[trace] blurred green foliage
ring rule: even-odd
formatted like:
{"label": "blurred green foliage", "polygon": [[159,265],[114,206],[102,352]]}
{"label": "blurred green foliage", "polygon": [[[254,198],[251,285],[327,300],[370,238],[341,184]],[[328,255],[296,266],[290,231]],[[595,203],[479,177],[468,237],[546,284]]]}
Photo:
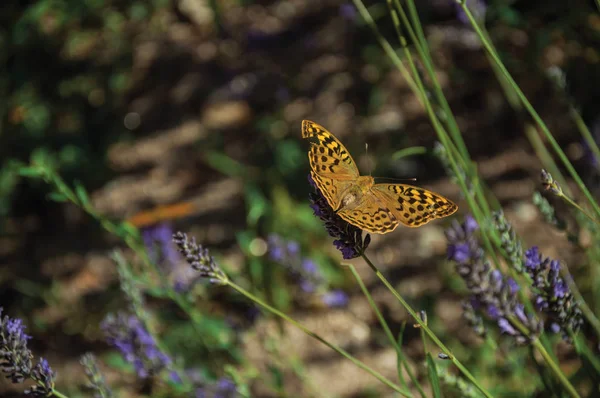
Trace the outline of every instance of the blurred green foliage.
{"label": "blurred green foliage", "polygon": [[97,0],[77,1],[56,0],[24,1],[8,0],[3,2],[0,17],[0,221],[0,227],[16,201],[20,201],[19,212],[27,211],[30,196],[38,196],[40,187],[20,183],[15,169],[18,162],[27,162],[34,151],[46,151],[53,159],[59,171],[69,179],[76,178],[89,187],[97,186],[111,176],[105,164],[106,149],[109,145],[128,136],[123,124],[123,108],[126,94],[132,83],[131,71],[134,43],[141,38],[159,34],[164,28],[164,10],[170,3],[166,0],[138,1]]}

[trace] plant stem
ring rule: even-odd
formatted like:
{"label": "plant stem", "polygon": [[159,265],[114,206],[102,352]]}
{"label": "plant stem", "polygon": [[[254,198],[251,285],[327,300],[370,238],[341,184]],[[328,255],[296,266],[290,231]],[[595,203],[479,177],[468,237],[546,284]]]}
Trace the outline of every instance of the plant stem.
{"label": "plant stem", "polygon": [[68,396],[61,393],[53,388],[52,390],[52,394],[56,397],[61,398],[68,398]]}
{"label": "plant stem", "polygon": [[437,337],[414,310],[410,306],[394,288],[387,279],[370,260],[363,252],[362,257],[365,261],[378,277],[396,298],[415,320],[436,345],[441,349],[443,353],[447,355],[452,362],[477,389],[487,397],[493,397],[484,387],[480,385],[476,378],[470,373],[441,341]]}
{"label": "plant stem", "polygon": [[[385,319],[377,307],[368,290],[356,270],[353,264],[347,263],[341,263],[349,267],[366,298],[376,315],[385,333],[397,352],[399,358],[403,358],[404,356],[402,349],[394,337]],[[423,398],[426,397],[425,393],[415,377],[409,366],[405,366],[407,372],[411,380]]]}
{"label": "plant stem", "polygon": [[474,17],[468,8],[464,0],[458,1],[485,48],[509,83],[515,91],[517,95],[531,116],[533,118],[560,159],[590,203],[597,215],[600,216],[600,207],[596,202],[562,149],[547,127],[546,125],[512,77],[504,65],[493,47],[482,31]]}
{"label": "plant stem", "polygon": [[556,363],[549,354],[539,340],[534,340],[533,344],[541,355],[543,356],[545,361],[558,379],[565,388],[570,396],[574,398],[580,398],[580,396],[575,389],[568,379],[560,369]]}
{"label": "plant stem", "polygon": [[351,361],[356,365],[367,372],[392,389],[405,397],[412,397],[411,393],[389,380],[384,376],[356,358],[346,351],[339,347],[329,342],[317,334],[313,332],[286,314],[271,306],[233,282],[228,279],[222,281],[224,284],[229,286],[252,301],[256,303],[269,311],[295,326],[309,336],[319,341]]}

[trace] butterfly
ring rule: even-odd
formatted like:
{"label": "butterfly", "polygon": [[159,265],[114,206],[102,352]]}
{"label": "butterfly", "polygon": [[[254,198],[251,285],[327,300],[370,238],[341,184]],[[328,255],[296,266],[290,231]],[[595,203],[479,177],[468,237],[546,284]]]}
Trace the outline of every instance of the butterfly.
{"label": "butterfly", "polygon": [[448,216],[457,211],[458,206],[443,196],[419,187],[403,184],[376,184],[372,176],[361,176],[353,159],[341,142],[325,128],[309,120],[302,120],[302,138],[316,138],[316,142],[312,142],[308,155],[312,179],[336,214],[349,223],[367,232],[382,234],[392,232],[400,223],[409,227],[418,227],[432,220]]}

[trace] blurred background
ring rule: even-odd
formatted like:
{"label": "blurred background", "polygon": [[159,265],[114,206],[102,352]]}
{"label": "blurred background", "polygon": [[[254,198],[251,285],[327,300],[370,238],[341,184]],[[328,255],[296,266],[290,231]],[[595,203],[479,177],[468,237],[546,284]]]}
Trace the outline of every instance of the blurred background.
{"label": "blurred background", "polygon": [[[345,144],[363,173],[395,180],[417,178],[416,184],[440,193],[459,203],[458,220],[467,211],[459,192],[432,151],[437,139],[423,108],[351,3],[339,0],[145,0],[25,1],[5,0],[0,7],[0,302],[6,314],[24,319],[33,352],[48,359],[58,374],[57,387],[73,396],[86,396],[79,356],[88,350],[98,355],[109,384],[123,396],[144,396],[149,391],[106,342],[99,324],[107,314],[121,309],[124,303],[112,251],[119,247],[128,259],[136,257],[123,243],[77,206],[49,200],[49,185],[21,177],[16,170],[37,157],[48,158],[67,183],[84,186],[97,213],[116,222],[128,220],[140,228],[151,256],[169,265],[174,283],[191,284],[184,263],[166,242],[173,231],[185,230],[211,251],[238,282],[387,375],[395,375],[395,355],[364,298],[308,203],[308,143],[300,139],[301,120],[310,119],[326,127]],[[474,32],[452,0],[417,1],[438,76],[480,174],[496,194],[525,242],[539,245],[548,255],[576,261],[567,239],[548,229],[530,200],[538,185],[540,164],[523,130],[524,115],[509,105]],[[569,117],[569,104],[576,106],[596,138],[600,133],[596,107],[600,98],[600,18],[593,1],[473,0],[468,3],[485,24],[505,64],[591,188],[598,193],[598,162],[592,158]],[[160,315],[160,332],[168,346],[183,354],[186,366],[216,379],[228,365],[237,368],[256,396],[338,396],[342,397],[377,396],[386,391],[377,381],[315,341],[259,312],[254,305],[233,291],[195,286],[193,303],[207,318],[205,334],[224,337],[217,348],[201,344],[181,313],[166,300],[148,298],[148,307]],[[416,308],[427,310],[431,325],[467,364],[480,364],[485,384],[493,384],[493,377],[511,378],[510,374],[485,374],[486,356],[478,351],[478,339],[461,318],[461,284],[445,261],[446,242],[443,232],[450,220],[440,220],[418,229],[398,228],[394,233],[372,237],[371,256]],[[381,309],[397,333],[408,315],[359,260],[353,260]],[[396,45],[396,35],[385,2],[365,2],[383,35]],[[290,274],[286,255],[301,263],[312,262],[319,270],[318,281],[307,287]],[[424,359],[418,332],[407,326],[404,341],[406,353],[417,365]],[[1,379],[1,396],[20,396],[20,389]],[[416,156],[402,157],[399,150],[419,146]]]}

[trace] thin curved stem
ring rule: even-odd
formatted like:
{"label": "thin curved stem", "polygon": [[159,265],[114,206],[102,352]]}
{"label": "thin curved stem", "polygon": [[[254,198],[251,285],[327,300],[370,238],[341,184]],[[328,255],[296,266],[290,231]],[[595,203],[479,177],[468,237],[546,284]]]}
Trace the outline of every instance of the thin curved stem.
{"label": "thin curved stem", "polygon": [[501,72],[512,87],[526,109],[539,127],[561,161],[590,203],[596,214],[600,217],[600,206],[598,205],[562,149],[546,125],[512,77],[510,73],[506,68],[500,59],[494,48],[482,31],[474,17],[467,6],[465,0],[460,0],[460,5],[480,39],[484,47],[498,67]]}
{"label": "thin curved stem", "polygon": [[461,372],[478,390],[488,398],[492,396],[477,380],[468,370],[436,336],[422,319],[402,297],[379,270],[363,252],[362,257],[365,261],[378,277],[414,319],[429,337]]}
{"label": "thin curved stem", "polygon": [[392,389],[405,397],[412,397],[411,393],[389,380],[384,376],[356,358],[346,351],[339,347],[329,342],[319,335],[313,332],[286,314],[271,306],[233,282],[228,279],[222,281],[224,285],[228,285],[239,293],[276,315],[295,326],[309,336],[319,341],[351,361],[356,365],[367,372]]}

